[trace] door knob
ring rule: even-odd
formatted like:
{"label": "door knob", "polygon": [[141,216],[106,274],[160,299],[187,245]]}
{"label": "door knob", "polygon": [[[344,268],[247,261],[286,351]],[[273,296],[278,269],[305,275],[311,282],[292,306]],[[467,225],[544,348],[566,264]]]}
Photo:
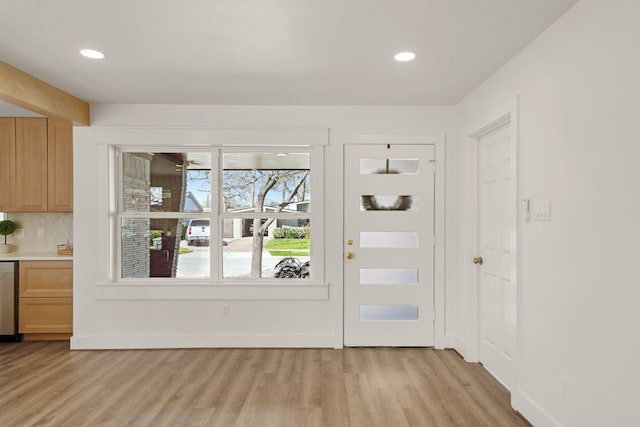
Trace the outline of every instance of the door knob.
{"label": "door knob", "polygon": [[349,259],[353,259],[355,256],[353,252],[349,252],[346,254],[346,258]]}
{"label": "door knob", "polygon": [[480,256],[478,256],[473,258],[473,262],[476,264],[482,265],[483,263],[483,258]]}

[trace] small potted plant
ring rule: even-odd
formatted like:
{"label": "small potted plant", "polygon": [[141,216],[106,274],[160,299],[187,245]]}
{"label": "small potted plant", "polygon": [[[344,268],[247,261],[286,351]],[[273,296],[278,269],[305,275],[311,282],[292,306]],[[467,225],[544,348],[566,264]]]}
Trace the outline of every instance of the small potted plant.
{"label": "small potted plant", "polygon": [[2,220],[0,223],[0,235],[4,236],[4,243],[0,243],[0,253],[6,253],[11,252],[11,245],[7,244],[7,236],[15,232],[16,228],[16,224],[10,220]]}

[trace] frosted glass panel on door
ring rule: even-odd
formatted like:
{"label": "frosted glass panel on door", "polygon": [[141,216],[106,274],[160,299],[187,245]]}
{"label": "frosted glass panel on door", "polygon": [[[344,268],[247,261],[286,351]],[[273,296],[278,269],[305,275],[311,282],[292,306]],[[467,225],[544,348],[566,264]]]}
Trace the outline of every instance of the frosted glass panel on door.
{"label": "frosted glass panel on door", "polygon": [[360,232],[360,248],[418,248],[418,232]]}
{"label": "frosted glass panel on door", "polygon": [[360,305],[360,321],[388,321],[392,320],[409,321],[413,321],[418,320],[418,307],[409,305]]}
{"label": "frosted glass panel on door", "polygon": [[360,161],[360,174],[382,174],[386,173],[395,174],[417,174],[419,170],[419,163],[418,159],[374,159],[362,158]]}
{"label": "frosted glass panel on door", "polygon": [[376,269],[360,269],[360,284],[367,285],[414,285],[418,283],[418,269],[392,269],[378,268]]}

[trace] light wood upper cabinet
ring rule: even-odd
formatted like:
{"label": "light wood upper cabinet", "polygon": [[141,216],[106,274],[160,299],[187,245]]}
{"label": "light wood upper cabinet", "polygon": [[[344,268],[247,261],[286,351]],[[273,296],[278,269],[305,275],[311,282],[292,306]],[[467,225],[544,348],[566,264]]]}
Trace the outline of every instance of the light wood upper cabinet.
{"label": "light wood upper cabinet", "polygon": [[0,181],[4,184],[0,189],[0,212],[72,212],[73,193],[72,138],[72,123],[42,118],[0,118]]}
{"label": "light wood upper cabinet", "polygon": [[16,169],[17,175],[16,184],[16,212],[47,212],[47,120],[42,118],[16,118]]}
{"label": "light wood upper cabinet", "polygon": [[15,118],[0,118],[0,183],[2,183],[2,187],[0,187],[0,212],[7,211],[16,207],[16,160]]}
{"label": "light wood upper cabinet", "polygon": [[73,209],[73,148],[72,127],[71,123],[57,120],[49,119],[48,124],[48,212],[71,212]]}

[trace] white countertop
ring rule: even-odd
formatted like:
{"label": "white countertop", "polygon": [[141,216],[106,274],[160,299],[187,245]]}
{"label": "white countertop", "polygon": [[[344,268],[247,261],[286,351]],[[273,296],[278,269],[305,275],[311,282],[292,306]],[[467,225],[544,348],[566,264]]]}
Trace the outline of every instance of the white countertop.
{"label": "white countertop", "polygon": [[9,253],[4,253],[0,254],[0,261],[34,261],[63,260],[73,260],[73,256],[62,255],[58,255],[54,252],[11,252]]}

